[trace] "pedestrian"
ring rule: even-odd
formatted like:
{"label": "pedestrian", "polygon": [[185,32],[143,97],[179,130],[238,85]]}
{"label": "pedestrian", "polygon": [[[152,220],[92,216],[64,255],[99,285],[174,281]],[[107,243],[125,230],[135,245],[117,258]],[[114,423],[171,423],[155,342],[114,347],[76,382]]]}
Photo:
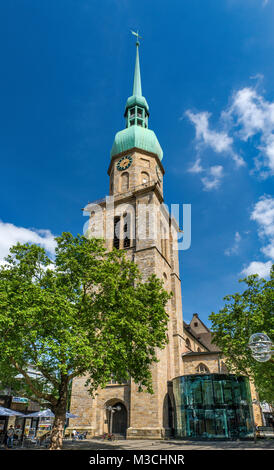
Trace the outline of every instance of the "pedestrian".
{"label": "pedestrian", "polygon": [[74,429],[73,428],[72,435],[72,440],[76,440],[77,435],[77,431]]}
{"label": "pedestrian", "polygon": [[8,448],[12,448],[13,446],[14,430],[13,426],[11,425],[8,430],[7,433],[7,446]]}
{"label": "pedestrian", "polygon": [[6,450],[7,448],[7,437],[8,439],[7,433],[7,429],[4,434],[3,444],[5,448]]}
{"label": "pedestrian", "polygon": [[22,430],[20,425],[17,425],[17,426],[14,432],[14,438],[17,439],[18,444],[19,443],[22,437]]}

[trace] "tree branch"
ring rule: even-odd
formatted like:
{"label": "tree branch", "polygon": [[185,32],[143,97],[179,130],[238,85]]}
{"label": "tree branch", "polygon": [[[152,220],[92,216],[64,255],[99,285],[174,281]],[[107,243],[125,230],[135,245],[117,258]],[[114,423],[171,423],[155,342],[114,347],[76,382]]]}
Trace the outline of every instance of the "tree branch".
{"label": "tree branch", "polygon": [[[37,369],[43,374],[43,376],[57,388],[59,387],[59,382],[46,370],[40,365],[36,365]],[[35,359],[38,363],[38,354],[37,349],[35,344],[31,343],[34,351],[35,351],[36,355]]]}
{"label": "tree branch", "polygon": [[54,406],[58,403],[55,397],[49,394],[45,394],[36,389],[33,384],[30,378],[23,368],[22,369],[16,361],[12,358],[11,359],[12,363],[15,367],[24,377],[28,386],[29,386],[34,395],[37,396],[38,399],[42,399],[49,402]]}

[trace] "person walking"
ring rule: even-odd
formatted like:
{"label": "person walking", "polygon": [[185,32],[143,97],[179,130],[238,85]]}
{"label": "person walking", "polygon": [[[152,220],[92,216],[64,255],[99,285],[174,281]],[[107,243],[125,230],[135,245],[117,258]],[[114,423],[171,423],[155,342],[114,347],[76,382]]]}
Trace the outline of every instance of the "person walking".
{"label": "person walking", "polygon": [[8,438],[7,433],[7,429],[4,434],[3,444],[5,449],[7,449],[7,440]]}
{"label": "person walking", "polygon": [[14,430],[13,426],[11,425],[8,430],[7,433],[7,448],[12,448],[13,446]]}
{"label": "person walking", "polygon": [[17,425],[17,426],[14,431],[14,439],[18,440],[17,441],[17,444],[19,444],[22,438],[22,430],[20,425]]}

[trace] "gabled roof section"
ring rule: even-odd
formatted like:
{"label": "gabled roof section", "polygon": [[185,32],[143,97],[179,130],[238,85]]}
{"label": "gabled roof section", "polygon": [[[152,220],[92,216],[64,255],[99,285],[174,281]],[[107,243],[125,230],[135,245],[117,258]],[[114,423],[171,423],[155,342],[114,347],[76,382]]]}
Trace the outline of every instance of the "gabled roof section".
{"label": "gabled roof section", "polygon": [[[189,333],[206,348],[211,352],[219,352],[221,351],[219,347],[212,342],[212,333],[206,325],[200,319],[197,313],[195,313],[189,325],[185,321],[183,322],[185,330]],[[198,327],[193,326],[196,321],[198,323]]]}

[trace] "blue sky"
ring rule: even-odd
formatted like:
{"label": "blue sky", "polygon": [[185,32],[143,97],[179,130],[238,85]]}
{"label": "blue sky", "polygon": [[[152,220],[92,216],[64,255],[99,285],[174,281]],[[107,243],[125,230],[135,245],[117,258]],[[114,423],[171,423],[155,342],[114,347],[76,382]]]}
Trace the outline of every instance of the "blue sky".
{"label": "blue sky", "polygon": [[164,151],[163,164],[166,172],[164,181],[165,203],[192,204],[192,244],[190,249],[180,253],[184,319],[190,321],[194,312],[198,312],[205,323],[210,313],[222,307],[224,295],[243,289],[237,280],[245,273],[257,272],[262,276],[267,274],[274,257],[274,208],[273,185],[274,157],[274,38],[273,34],[274,0],[149,0],[49,0],[42,2],[35,0],[10,0],[0,4],[0,153],[1,157],[0,214],[0,263],[12,242],[23,241],[39,242],[49,250],[54,249],[53,236],[65,231],[80,234],[85,221],[81,210],[88,202],[104,196],[108,191],[107,169],[115,133],[124,127],[123,113],[126,100],[132,90],[135,48],[130,29],[138,29],[143,37],[140,52],[143,93],[150,107],[149,127],[154,130]]}

